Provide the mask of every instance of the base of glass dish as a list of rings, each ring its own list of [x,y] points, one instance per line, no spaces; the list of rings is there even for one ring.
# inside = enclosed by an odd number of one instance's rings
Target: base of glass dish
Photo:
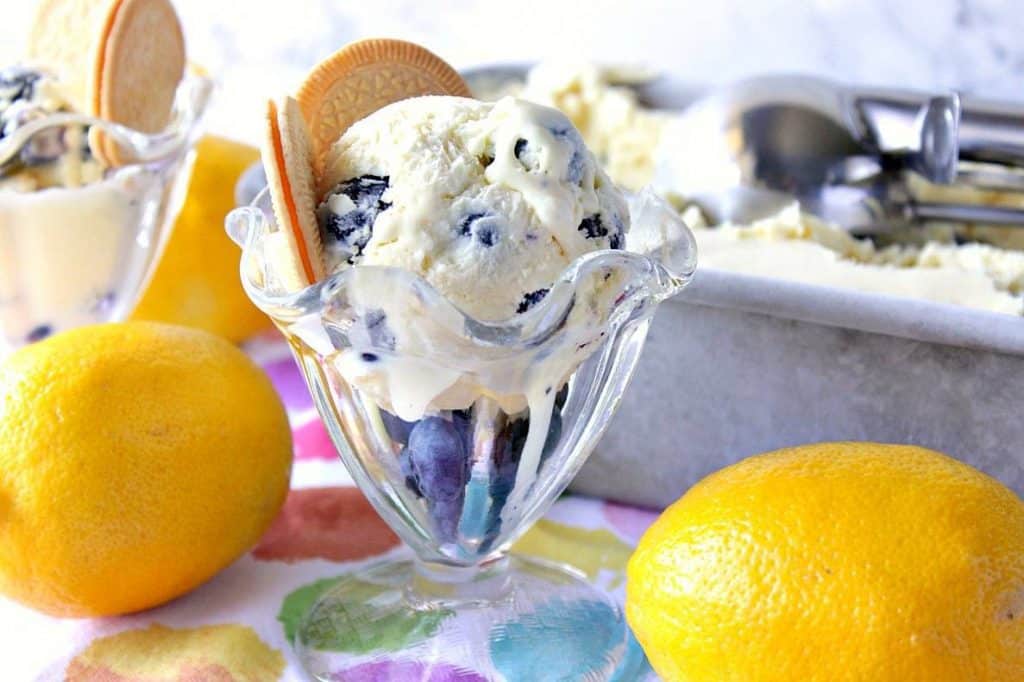
[[[619,606],[569,567],[535,559],[513,556],[500,558],[479,567],[462,568],[416,561],[385,562],[347,577],[320,596],[300,624],[295,636],[295,649],[301,663],[312,678],[323,682],[394,680],[416,680],[422,682],[456,682],[564,680],[634,680],[646,664],[629,645],[628,629]]]

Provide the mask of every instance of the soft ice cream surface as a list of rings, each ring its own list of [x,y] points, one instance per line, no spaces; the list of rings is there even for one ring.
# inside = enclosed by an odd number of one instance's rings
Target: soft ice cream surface
[[[801,212],[795,203],[791,208],[749,225],[720,225],[712,229],[692,220],[702,266],[747,274],[912,298],[1019,315],[1024,313],[1024,300],[1020,295],[1024,277],[1024,253],[1013,252],[982,244],[953,245],[930,242],[923,246],[895,245],[880,249],[867,241],[855,239],[842,230]]]
[[[629,219],[624,199],[594,159],[570,121],[559,111],[509,97],[494,103],[451,97],[422,97],[396,102],[350,127],[331,149],[320,190],[323,201],[317,211],[332,272],[353,264],[400,267],[420,275],[466,313],[484,321],[506,319],[538,302],[567,266],[580,255],[600,249],[622,248]]]

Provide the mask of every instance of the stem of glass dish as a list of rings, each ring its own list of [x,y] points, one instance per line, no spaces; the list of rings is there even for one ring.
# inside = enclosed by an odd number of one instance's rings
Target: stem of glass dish
[[[423,560],[419,558],[415,559],[412,579],[405,591],[405,596],[411,607],[417,609],[490,607],[512,598],[508,556],[504,553],[476,565],[462,566]]]

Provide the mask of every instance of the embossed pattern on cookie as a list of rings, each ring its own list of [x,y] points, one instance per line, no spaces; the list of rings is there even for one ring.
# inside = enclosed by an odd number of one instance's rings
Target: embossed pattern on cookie
[[[431,52],[416,44],[392,39],[369,39],[347,45],[320,63],[309,75],[297,93],[297,99],[311,130],[314,153],[314,167],[318,178],[322,171],[328,150],[350,125],[388,104],[407,98],[425,95],[447,95],[471,97],[468,86],[453,68]]]

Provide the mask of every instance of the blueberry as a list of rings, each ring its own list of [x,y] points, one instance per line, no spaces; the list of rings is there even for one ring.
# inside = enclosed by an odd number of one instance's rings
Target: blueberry
[[[389,186],[389,176],[365,175],[339,183],[317,209],[321,230],[326,237],[340,245],[351,254],[350,260],[358,256],[371,238],[373,224],[379,214],[391,207],[391,203],[382,201],[382,196]],[[330,197],[344,194],[356,206],[342,214],[334,213],[330,207]]]
[[[368,311],[364,316],[363,319],[369,339],[371,345],[377,348],[384,348],[390,350],[395,350],[396,342],[394,334],[387,323],[387,317],[383,310],[377,309]]]
[[[400,470],[404,477],[405,483],[407,488],[414,493],[417,497],[422,498],[423,494],[420,488],[414,471],[412,465],[410,453],[408,448],[403,448],[400,452],[398,457]]]
[[[614,249],[621,249],[623,245],[625,229],[623,222],[619,216],[613,216],[613,225],[614,229],[610,235],[608,227],[600,214],[594,214],[583,219],[578,228],[579,231],[584,233],[586,239],[596,239],[608,237],[609,241],[609,248]]]
[[[471,236],[485,247],[492,247],[497,243],[501,235],[500,217],[484,212],[476,212],[466,216],[459,225],[459,236]]]
[[[10,134],[18,127],[25,124],[31,119],[46,114],[39,107],[32,105],[30,101],[34,94],[36,82],[40,79],[41,75],[37,72],[20,67],[11,67],[0,71],[0,139]]]
[[[464,440],[454,424],[439,417],[431,416],[420,420],[413,429],[409,439],[408,447],[413,471],[421,491],[430,501],[453,500],[460,496],[465,486],[467,478],[467,458]]]
[[[341,215],[330,213],[327,217],[326,222],[321,226],[323,230],[355,257],[360,255],[372,236],[372,226],[374,217],[363,211],[357,209]]]
[[[514,148],[514,154],[517,159],[521,159],[522,154],[524,153],[528,146],[528,141],[522,138],[518,138],[515,143]]]
[[[392,440],[403,445],[407,444],[412,430],[416,422],[408,422],[389,412],[381,410],[380,413],[385,429]]]
[[[608,229],[603,223],[599,214],[594,214],[583,219],[578,227],[578,231],[583,232],[587,239],[596,239],[608,236]]]
[[[428,512],[433,520],[439,536],[444,541],[454,540],[462,521],[466,487],[469,483],[473,432],[473,422],[470,410],[453,410],[450,421],[437,417],[428,417],[416,424],[412,432],[407,450],[411,460],[414,481],[421,495],[426,498]]]
[[[498,478],[493,482],[499,492],[506,483],[510,488],[515,478],[515,474],[528,434],[529,421],[525,419],[515,419],[506,425],[497,438],[494,449],[493,470],[498,473]]]
[[[13,66],[0,71],[0,112],[15,101],[31,99],[34,94],[35,86],[41,77],[40,73],[23,67]]]
[[[550,289],[548,288],[542,288],[531,292],[524,294],[524,295],[517,307],[516,312],[518,314],[524,313],[542,300],[546,296]]]
[[[520,458],[528,433],[528,420],[516,419],[507,424],[495,440],[491,476],[489,483],[489,492],[491,500],[486,526],[488,535],[491,541],[499,535],[502,526],[501,513],[515,483]],[[489,542],[483,544],[489,547]]]
[[[514,147],[514,156],[524,167],[527,171],[537,171],[540,167],[540,159],[538,153],[528,141],[522,137],[516,140]]]
[[[614,232],[610,235],[609,242],[610,249],[621,249],[624,247],[625,233],[625,226],[621,217],[617,215],[613,215]]]
[[[26,335],[26,340],[28,343],[32,343],[40,341],[48,337],[53,334],[54,330],[52,326],[47,324],[43,324],[35,327]]]

